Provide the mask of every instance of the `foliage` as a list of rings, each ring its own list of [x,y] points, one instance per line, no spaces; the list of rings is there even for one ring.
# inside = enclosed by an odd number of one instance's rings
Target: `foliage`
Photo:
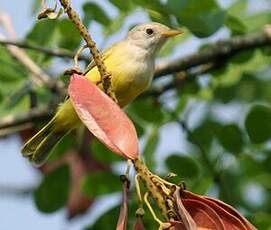
[[[185,81],[181,87],[173,90],[169,95],[161,93],[161,97],[143,96],[130,105],[126,110],[135,123],[138,134],[144,146],[143,154],[147,164],[154,172],[169,171],[179,174],[174,180],[184,181],[192,192],[217,194],[218,198],[240,209],[260,229],[267,229],[271,227],[271,166],[271,104],[271,70],[270,47],[241,52],[226,60],[224,64],[190,81]],[[129,19],[139,13],[151,19],[175,27],[182,27],[186,32],[185,38],[171,41],[162,52],[162,59],[170,60],[172,54],[180,56],[182,50],[190,49],[185,42],[196,38],[208,48],[210,37],[223,29],[228,31],[230,37],[260,31],[265,24],[271,23],[270,7],[259,12],[247,11],[251,1],[237,0],[229,7],[222,7],[217,0],[169,0],[165,1],[159,0],[104,0],[106,7],[98,1],[86,1],[81,6],[84,22],[90,26],[98,25],[102,32],[103,44],[116,35],[122,33],[121,28],[133,25],[135,21]],[[17,114],[28,111],[30,107],[30,92],[35,92],[39,107],[50,105],[55,106],[57,94],[43,86],[33,85],[27,89],[30,77],[29,71],[10,55],[4,47],[0,46],[0,116]],[[81,179],[80,188],[87,197],[94,199],[120,191],[121,183],[116,175],[110,172],[112,167],[124,162],[122,158],[114,156],[96,140],[91,139],[86,148],[96,167],[85,166],[88,170]],[[25,38],[28,43],[46,47],[57,47],[75,51],[81,45],[81,37],[68,19],[61,18],[56,20],[47,20],[37,21]],[[71,169],[69,164],[58,168],[44,176],[34,193],[34,200],[39,211],[47,213],[66,207],[71,188]],[[31,50],[27,52],[41,67],[56,76],[61,76],[62,72],[55,68],[54,57]],[[86,226],[87,229],[111,229],[116,223],[117,209],[111,209],[103,214],[93,226]],[[75,149],[81,154],[82,140],[82,133],[78,132],[69,134],[77,144],[61,142],[54,151],[61,152],[60,156],[66,155],[62,150]],[[169,124],[173,124],[185,134],[176,138],[187,147],[172,152],[172,144],[165,135],[180,135],[176,132],[165,131]],[[163,76],[165,82],[154,79],[153,88],[162,86],[167,82],[172,82],[173,76]],[[131,205],[129,225],[134,225],[136,202],[133,198]],[[251,187],[264,191],[255,196],[262,196],[256,203],[249,192]],[[147,229],[157,229],[148,215],[144,219]],[[102,170],[102,172],[92,172],[93,168]],[[65,69],[71,64],[61,63]],[[10,95],[10,90],[18,96]],[[182,121],[188,126],[183,128]],[[110,8],[115,14],[110,13]],[[181,52],[176,54],[176,50]]]

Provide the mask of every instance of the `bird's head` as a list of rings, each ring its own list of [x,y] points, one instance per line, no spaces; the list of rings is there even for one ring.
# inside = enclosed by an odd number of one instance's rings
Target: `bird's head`
[[[133,44],[146,50],[150,55],[154,55],[163,45],[167,40],[169,38],[173,37],[182,33],[182,31],[178,30],[174,30],[162,24],[154,22],[150,22],[152,23],[147,23],[136,25],[133,29],[129,31],[127,39]]]

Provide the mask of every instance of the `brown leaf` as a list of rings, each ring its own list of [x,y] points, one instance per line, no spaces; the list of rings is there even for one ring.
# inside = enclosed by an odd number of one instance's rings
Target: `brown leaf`
[[[196,223],[200,227],[205,227],[211,224],[206,222],[212,220],[215,225],[220,226],[222,221],[224,228],[220,229],[231,230],[255,230],[256,228],[251,224],[240,214],[230,206],[218,200],[204,196],[201,196],[185,190],[181,190],[181,199],[185,207],[192,216]],[[207,209],[209,218],[204,218],[200,218],[199,219],[200,215],[205,216]],[[191,207],[192,200],[195,207]],[[210,210],[213,210],[217,215],[216,215]],[[218,214],[219,218],[217,218]],[[206,207],[207,205],[208,209]]]
[[[174,225],[174,229],[177,230],[177,229],[180,230],[182,229],[187,230],[185,229],[192,230],[196,230],[197,228],[195,221],[193,219],[189,213],[184,206],[182,202],[182,200],[180,194],[180,187],[177,187],[176,192],[175,190],[174,194],[177,204],[178,211],[181,218],[182,223],[180,222],[176,222]]]
[[[209,229],[225,229],[225,228],[222,221],[215,211],[207,205],[200,201],[191,199],[186,199],[182,200],[184,205],[196,223],[197,227],[199,227]]]
[[[254,229],[256,230],[256,228],[245,218],[231,206],[217,199],[212,198],[204,196],[203,197],[215,203],[225,210],[229,213],[235,216],[245,225],[247,229]]]
[[[121,179],[123,182],[123,197],[122,204],[118,221],[117,225],[116,230],[125,230],[127,229],[128,217],[128,198],[129,186],[130,182],[129,181],[126,177],[127,176],[122,175],[121,178]]]
[[[134,226],[134,230],[145,230],[144,224],[143,223],[142,216],[138,215],[137,214],[136,221],[136,222]]]
[[[103,92],[94,84],[82,76],[74,74],[71,80],[68,91],[70,96],[71,101],[80,119],[95,136],[109,148],[116,153],[130,159],[138,159],[138,140],[135,128],[132,122],[114,101]]]

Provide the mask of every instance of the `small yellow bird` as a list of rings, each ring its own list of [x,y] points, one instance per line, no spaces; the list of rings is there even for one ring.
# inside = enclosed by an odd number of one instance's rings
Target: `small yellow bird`
[[[166,26],[159,23],[152,22],[141,24],[136,26],[130,31],[125,39],[115,44],[104,52],[102,56],[105,64],[112,76],[112,90],[114,91],[120,107],[126,106],[140,94],[147,89],[151,82],[154,74],[154,66],[155,56],[160,49],[169,37],[177,36],[181,31],[171,29]],[[62,137],[80,124],[80,121],[69,99],[59,106],[55,115],[39,132],[26,142],[22,149],[23,155],[31,160],[34,164],[39,165],[43,164],[48,157],[51,149],[60,141]],[[97,84],[102,88],[100,74],[94,62],[92,61],[85,72],[85,77],[89,80]]]

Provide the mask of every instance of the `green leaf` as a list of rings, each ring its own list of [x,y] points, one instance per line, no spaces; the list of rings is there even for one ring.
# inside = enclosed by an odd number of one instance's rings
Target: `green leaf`
[[[175,0],[169,0],[167,4],[170,11],[176,16],[179,23],[186,26],[192,33],[199,37],[206,37],[211,35],[223,26],[226,16],[226,12],[220,8],[215,0],[207,0],[203,1],[193,0],[181,0],[183,1]]]
[[[229,124],[221,127],[218,132],[218,136],[217,136],[220,143],[224,148],[230,152],[235,153],[240,153],[242,149],[244,142],[242,133],[239,127],[234,124]]]
[[[148,11],[147,9],[147,12],[151,20],[152,21],[161,23],[165,25],[171,26],[172,22],[171,24],[171,19],[169,15],[168,14],[163,12],[159,12],[154,10],[149,9]]]
[[[88,175],[84,180],[82,186],[84,193],[91,197],[95,197],[97,196],[115,192],[121,190],[121,182],[119,176],[116,175],[111,172],[95,172],[93,173]]]
[[[234,3],[229,7],[227,11],[228,11],[228,13],[236,17],[240,17],[242,18],[246,16],[247,12],[248,1],[246,0],[236,0],[238,1],[234,1]]]
[[[67,135],[62,138],[60,143],[57,144],[52,150],[50,154],[50,156],[49,160],[52,161],[53,161],[60,158],[65,154],[71,149],[74,147],[76,147],[76,139],[73,135],[69,134],[71,135]]]
[[[128,15],[129,14],[123,13],[122,12],[113,20],[111,20],[109,25],[105,27],[103,27],[104,35],[107,36],[117,33],[123,26],[123,25],[125,22],[125,20]]]
[[[255,159],[251,156],[247,154],[243,154],[239,156],[240,167],[245,176],[254,180],[254,178],[260,174],[264,171],[264,167],[262,162],[259,160]]]
[[[132,7],[132,5],[131,0],[124,0],[126,1],[120,0],[110,0],[108,1],[120,10],[126,12],[130,11]]]
[[[56,20],[39,20],[41,21],[37,21],[35,25],[27,36],[26,39],[29,41],[27,42],[32,42],[36,44],[43,45],[45,46],[49,44],[54,40],[54,36],[57,28],[57,24],[58,24]]]
[[[201,194],[205,194],[211,186],[213,183],[213,178],[204,176],[203,178],[200,178],[200,180],[196,181],[194,185],[191,189],[194,193]]]
[[[133,0],[133,2],[142,7],[148,14],[151,20],[154,21],[162,23],[166,25],[171,26],[172,25],[170,15],[166,8],[166,7],[161,1],[157,0]]]
[[[258,75],[263,76],[263,72],[251,74],[249,73],[242,74],[242,77],[240,81],[233,85],[217,87],[214,92],[215,93],[215,97],[213,97],[217,100],[221,100],[223,103],[227,103],[233,100],[243,100],[247,102],[252,102],[256,100],[254,99],[269,101],[271,100],[271,91],[269,90],[271,86],[271,84],[270,80],[264,80],[259,78]]]
[[[180,95],[180,96],[189,95],[195,95],[199,92],[200,88],[199,83],[197,81],[189,80],[185,82],[179,90],[178,88],[178,91]]]
[[[226,21],[225,20],[225,25],[235,34],[241,34],[245,33],[247,29],[245,24],[237,17],[230,15],[228,15]]]
[[[191,34],[188,32],[180,36],[175,37],[174,39],[169,39],[171,40],[167,41],[165,45],[164,45],[159,53],[159,56],[164,57],[164,56],[168,56],[170,55],[175,51],[176,47],[186,40],[191,37]]]
[[[59,39],[58,43],[59,47],[64,48],[71,50],[75,50],[80,44],[81,40],[81,37],[79,32],[73,23],[68,19],[64,19],[62,20],[58,20]]]
[[[51,172],[44,176],[43,180],[39,186],[34,193],[34,197],[35,203],[38,209],[43,212],[50,213],[56,211],[61,208],[64,207],[67,202],[69,194],[70,180],[70,174],[68,165],[64,165]]]
[[[1,65],[0,78],[1,84],[4,82],[9,82],[13,84],[18,84],[16,83],[21,81],[19,80],[25,80],[25,77],[26,79],[28,73],[26,71],[23,65],[17,61],[17,60],[12,57],[5,47],[0,47],[0,67]],[[10,93],[10,89],[9,88],[5,90],[8,90],[8,93]],[[0,84],[0,88],[1,90],[1,86]]]
[[[144,8],[144,9],[148,9],[149,11],[149,9],[159,12],[167,12],[165,7],[164,4],[160,3],[162,2],[158,0],[133,0],[133,4],[134,3]]]
[[[169,171],[175,173],[182,178],[189,179],[194,179],[198,177],[200,172],[199,169],[199,167],[196,161],[192,158],[188,156],[182,155],[178,153],[175,153],[171,155],[166,159],[166,165]]]
[[[215,77],[214,79],[213,77],[213,86],[227,86],[235,84],[242,78],[244,72],[245,73],[255,72],[255,69],[259,69],[261,66],[262,68],[271,62],[270,56],[264,56],[262,52],[259,51],[261,50],[254,50],[256,51],[252,52],[253,56],[251,58],[251,52],[246,52],[243,54],[241,54],[232,59],[234,62],[232,63],[230,62],[222,73],[218,71],[214,72],[213,73]],[[238,64],[235,63],[238,61]],[[247,61],[243,60],[247,59]]]
[[[245,121],[245,125],[246,129],[251,141],[256,144],[259,144],[267,141],[270,140],[271,136],[271,108],[263,105],[256,105],[251,108],[251,109],[248,114]]]
[[[144,98],[138,99],[131,104],[128,109],[129,114],[133,117],[135,116],[140,119],[147,122],[159,124],[163,122],[165,118],[165,114],[161,107],[161,105],[153,98],[147,97],[149,98]]]
[[[120,156],[116,154],[107,148],[106,149],[105,145],[100,142],[97,139],[93,139],[91,142],[90,149],[91,147],[91,154],[97,161],[105,163],[110,163],[122,160],[124,159]]]
[[[267,212],[264,212],[259,210],[259,212],[253,213],[252,219],[252,223],[253,223],[255,227],[256,225],[258,229],[265,229],[270,230],[271,228],[271,221],[270,223],[271,218],[271,214]]]
[[[110,23],[110,19],[108,15],[106,13],[98,4],[92,2],[88,2],[83,5],[84,18],[83,21],[85,25],[87,25],[92,21],[94,20],[99,23],[103,25],[104,26],[108,26]]]
[[[237,0],[228,8],[227,12],[228,14],[226,19],[225,24],[232,32],[234,34],[242,34],[246,32],[247,30],[246,24],[245,24],[243,20],[247,15],[247,8],[248,4],[247,0]]]
[[[219,191],[219,198],[227,203],[238,206],[242,201],[241,192],[242,185],[241,187],[240,179],[243,177],[240,177],[239,171],[232,169],[232,167],[229,167],[229,168],[221,170],[220,169],[219,177],[220,183],[223,183],[222,187]]]
[[[211,120],[204,120],[202,124],[193,130],[188,136],[188,140],[192,143],[193,143],[196,141],[201,144],[204,148],[210,148],[210,146],[220,126],[219,124]]]
[[[83,229],[86,230],[96,230],[100,229],[105,230],[109,230],[114,229],[115,226],[117,226],[117,222],[119,214],[119,209],[116,207],[114,207],[108,211],[101,216],[94,224]]]
[[[155,169],[155,152],[157,149],[160,139],[159,133],[159,129],[158,128],[154,128],[148,138],[143,151],[143,155],[145,159],[146,163],[151,170]]]
[[[249,33],[250,32],[262,30],[262,27],[267,24],[271,23],[271,13],[268,9],[268,11],[262,12],[255,14],[249,16],[244,19],[243,21],[247,27]]]

